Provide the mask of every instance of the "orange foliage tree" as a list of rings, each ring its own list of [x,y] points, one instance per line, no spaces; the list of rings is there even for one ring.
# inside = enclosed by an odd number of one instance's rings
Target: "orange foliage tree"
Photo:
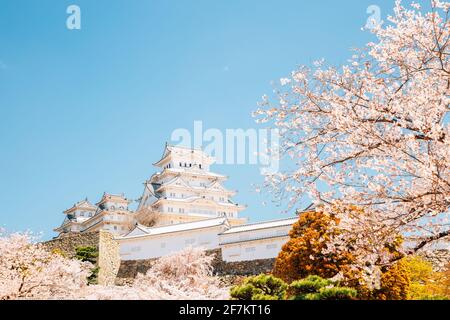
[[[369,290],[362,281],[361,271],[352,267],[354,260],[351,246],[346,253],[323,253],[331,236],[335,235],[340,229],[331,227],[339,224],[339,220],[333,215],[318,210],[302,213],[290,232],[290,240],[284,245],[275,262],[273,274],[289,283],[296,280],[305,278],[311,275],[315,275],[328,279],[340,275],[342,284],[357,289],[359,293],[359,298],[368,299],[397,300],[406,299],[410,282],[407,271],[401,260],[391,266],[383,268],[378,289]],[[386,249],[395,254],[397,248],[400,244],[400,242],[386,245]],[[354,208],[357,212],[360,209]]]
[[[294,225],[289,235],[291,239],[284,245],[276,260],[274,267],[273,274],[287,282],[290,282],[308,277],[310,275],[317,275],[324,278],[331,278],[335,276],[339,273],[344,273],[349,276],[352,273],[350,269],[353,259],[352,255],[349,251],[345,255],[327,254],[321,253],[325,248],[328,240],[334,231],[330,231],[331,224],[339,223],[336,217],[324,213],[320,211],[306,212],[301,214],[298,221]]]

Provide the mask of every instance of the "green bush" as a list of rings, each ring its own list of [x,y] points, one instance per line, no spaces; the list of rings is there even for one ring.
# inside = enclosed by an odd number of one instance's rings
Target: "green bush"
[[[324,288],[320,289],[316,299],[314,300],[351,300],[356,298],[357,296],[357,291],[354,289],[346,287],[333,287],[331,288]]]
[[[75,257],[80,260],[86,262],[86,261],[95,264],[97,263],[97,259],[99,254],[97,248],[92,246],[80,246],[82,247],[77,247],[75,250],[76,253]]]
[[[310,276],[304,279],[292,282],[289,288],[289,295],[297,297],[301,300],[301,297],[306,295],[316,293],[322,288],[333,284],[333,282],[329,280],[324,279],[318,276]]]
[[[237,300],[281,300],[285,299],[288,286],[283,280],[277,278],[270,275],[266,275],[262,274],[262,275],[247,278],[242,285],[239,285],[232,288],[230,292],[231,298]]]
[[[354,289],[346,287],[340,287],[338,283],[328,279],[324,279],[318,276],[310,276],[304,279],[295,281],[288,285],[282,280],[271,275],[260,275],[253,277],[249,277],[240,285],[233,287],[230,292],[232,299],[239,300],[283,300],[288,298],[292,300],[349,300],[356,299],[358,292]]]
[[[76,251],[75,257],[79,260],[83,261],[84,262],[89,262],[95,265],[97,264],[97,260],[99,255],[98,250],[96,247],[90,246],[80,246],[82,247],[78,247],[74,250]],[[98,283],[98,279],[99,267],[97,266],[91,269],[91,273],[88,277],[87,280],[88,284],[96,284]]]
[[[357,294],[357,290],[345,287],[340,287],[339,284],[330,280],[324,279],[318,276],[309,276],[307,278],[293,282],[289,287],[288,293],[290,298],[294,300],[347,300],[356,298]]]

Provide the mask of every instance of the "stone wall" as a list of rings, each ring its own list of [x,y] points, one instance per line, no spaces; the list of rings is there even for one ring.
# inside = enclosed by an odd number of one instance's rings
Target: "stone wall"
[[[272,271],[276,259],[264,259],[248,261],[230,262],[224,262],[222,256],[221,251],[222,250],[218,249],[210,252],[215,255],[215,259],[213,262],[214,271],[217,275],[222,276],[228,275],[239,276],[244,276],[257,275],[263,273],[268,273]]]
[[[263,273],[268,273],[272,271],[275,259],[266,259],[250,261],[232,262],[225,262],[222,258],[221,249],[208,251],[208,254],[214,254],[215,258],[212,264],[214,269],[214,273],[219,276],[244,276],[257,275]],[[118,285],[130,284],[139,273],[145,274],[151,267],[153,262],[158,259],[141,260],[135,260],[121,261],[119,270],[117,274],[116,283]]]
[[[55,239],[42,243],[46,248],[50,251],[56,250],[61,252],[65,255],[71,258],[75,257],[76,252],[76,248],[82,246],[91,246],[99,249],[99,239],[100,235],[99,232],[90,232],[92,233],[87,233],[73,234],[59,238]]]
[[[104,231],[100,231],[99,242],[99,250],[98,267],[99,265],[98,283],[102,285],[114,285],[120,265],[120,247],[118,242],[116,241],[111,233]]]
[[[110,285],[114,284],[120,265],[119,244],[116,240],[115,242],[113,235],[106,231],[97,231],[97,232],[73,234],[41,243],[50,251],[56,250],[61,252],[69,258],[74,258],[76,254],[76,248],[84,246],[89,246],[97,248],[99,255],[97,263],[99,268],[98,283],[102,285]]]

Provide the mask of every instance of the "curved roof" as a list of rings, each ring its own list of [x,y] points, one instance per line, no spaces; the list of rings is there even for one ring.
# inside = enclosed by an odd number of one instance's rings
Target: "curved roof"
[[[272,228],[285,226],[289,226],[293,224],[298,221],[298,217],[294,217],[285,219],[278,220],[268,221],[238,226],[233,227],[220,234],[224,235],[230,234],[263,229]]]
[[[80,201],[76,203],[70,208],[62,212],[65,214],[71,213],[72,212],[78,209],[84,210],[93,211],[97,210],[97,206],[94,205],[89,202],[87,198],[85,199]]]
[[[211,219],[208,219],[191,222],[186,223],[182,223],[164,226],[156,227],[146,227],[142,225],[136,225],[135,229],[126,235],[120,238],[121,239],[133,238],[138,237],[145,236],[158,235],[170,233],[186,231],[206,228],[219,226],[222,225],[228,225],[228,220],[225,218],[215,218]],[[134,232],[137,228],[139,231],[138,233]]]

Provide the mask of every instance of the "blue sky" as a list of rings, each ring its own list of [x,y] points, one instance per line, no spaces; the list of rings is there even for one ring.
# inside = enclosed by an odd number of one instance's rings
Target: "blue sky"
[[[1,199],[0,224],[10,230],[30,230],[43,233],[45,239],[54,236],[52,229],[63,221],[62,211],[86,196],[93,202],[98,201],[103,192],[124,193],[131,199],[138,199],[143,189],[142,183],[156,170],[151,164],[158,160],[173,130],[180,128],[192,129],[194,120],[202,120],[204,128],[258,128],[251,115],[263,94],[271,94],[271,82],[287,75],[298,65],[307,64],[322,57],[334,64],[343,64],[350,55],[349,48],[361,46],[372,39],[370,33],[361,31],[368,17],[366,10],[369,5],[379,5],[383,20],[392,9],[393,1],[354,0],[350,1],[329,1],[183,0],[102,0],[40,1],[2,0],[0,6],[0,190]],[[282,217],[281,208],[271,204],[263,206],[264,197],[255,193],[252,185],[262,182],[257,166],[215,165],[213,170],[231,176],[226,186],[240,191],[235,200],[250,207],[242,213],[253,221]],[[66,25],[66,7],[76,3],[81,9],[81,30],[67,30]]]

